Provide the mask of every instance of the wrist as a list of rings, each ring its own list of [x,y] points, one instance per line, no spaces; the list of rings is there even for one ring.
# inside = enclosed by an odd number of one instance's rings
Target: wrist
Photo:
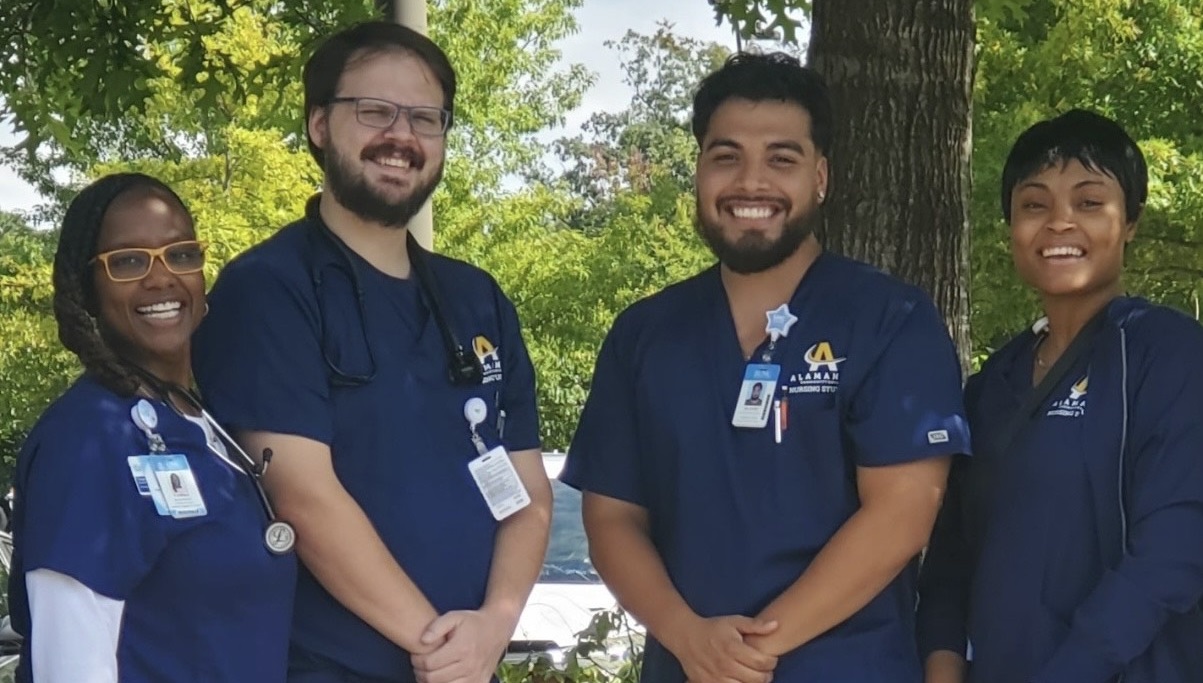
[[[694,613],[685,606],[666,616],[653,632],[653,636],[671,653],[679,659],[687,638],[687,634],[695,624],[702,620],[700,616]]]
[[[411,654],[422,654],[432,651],[437,647],[439,643],[426,644],[422,642],[421,638],[439,615],[433,608],[418,610],[412,610],[401,616],[398,626],[402,642],[396,643]]]
[[[515,601],[486,599],[479,611],[489,619],[498,625],[506,634],[507,638],[516,630],[522,609],[522,604]]]

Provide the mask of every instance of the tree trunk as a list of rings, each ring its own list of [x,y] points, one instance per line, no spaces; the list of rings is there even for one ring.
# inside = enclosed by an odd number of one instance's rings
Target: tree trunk
[[[835,115],[834,143],[830,155],[830,195],[825,208],[824,242],[833,250],[871,263],[928,291],[944,316],[966,367],[970,348],[968,291],[971,118],[974,31],[972,0],[814,0],[808,60],[829,83]]]

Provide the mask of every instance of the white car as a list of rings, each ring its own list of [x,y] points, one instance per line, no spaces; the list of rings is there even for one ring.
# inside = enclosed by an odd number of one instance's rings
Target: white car
[[[552,481],[553,505],[549,546],[541,574],[522,613],[505,658],[506,662],[520,662],[530,657],[543,657],[557,667],[563,664],[567,651],[577,645],[580,634],[589,628],[596,615],[605,612],[617,613],[617,602],[592,566],[581,516],[581,493],[556,479],[563,467],[566,456],[562,453],[545,453],[543,458],[546,471]],[[606,658],[621,660],[629,656],[632,632],[620,630],[606,640]],[[632,623],[636,636],[641,630]]]

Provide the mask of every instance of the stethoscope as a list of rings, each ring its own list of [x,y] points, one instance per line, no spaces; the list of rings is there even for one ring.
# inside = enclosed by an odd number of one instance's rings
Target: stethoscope
[[[271,448],[264,448],[261,464],[255,462],[246,452],[205,409],[199,397],[191,390],[160,379],[137,365],[129,362],[129,366],[160,399],[178,413],[171,400],[171,396],[177,396],[198,412],[203,420],[213,431],[226,447],[227,452],[234,451],[240,463],[238,465],[210,444],[209,449],[234,469],[247,475],[256,493],[268,522],[263,535],[265,545],[270,552],[279,555],[287,554],[295,546],[296,532],[290,523],[278,519],[262,485],[261,479],[267,470],[272,456]],[[147,433],[154,451],[158,438],[158,446],[163,447],[161,437],[154,433],[155,419],[153,415],[141,415],[136,406],[133,415],[136,424]]]
[[[311,263],[311,276],[315,288],[323,359],[330,373],[332,383],[341,386],[363,386],[375,381],[377,366],[367,329],[367,318],[362,284],[350,248],[323,222],[318,209],[321,195],[315,195],[306,204],[307,229],[309,234],[317,233],[326,239],[340,254],[344,268],[335,264]],[[328,351],[322,299],[320,293],[323,281],[322,270],[328,265],[347,271],[354,291],[362,338],[369,366],[366,372],[359,373],[347,371],[331,359]],[[481,361],[474,353],[469,353],[459,341],[444,314],[445,308],[437,281],[427,262],[428,254],[409,231],[406,241],[409,258],[430,312],[438,328],[448,360],[448,377],[454,386],[475,386],[483,383],[484,371]],[[310,256],[313,261],[319,260],[314,249]]]

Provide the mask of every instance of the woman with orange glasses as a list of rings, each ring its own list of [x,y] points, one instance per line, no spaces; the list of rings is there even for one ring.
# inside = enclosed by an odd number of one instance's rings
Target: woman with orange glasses
[[[54,265],[54,309],[61,342],[81,360],[85,373],[43,413],[18,456],[14,518],[14,561],[9,591],[13,626],[25,637],[17,680],[24,683],[182,681],[232,682],[284,680],[295,568],[290,527],[275,521],[257,478],[263,467],[239,449],[207,414],[191,388],[190,337],[205,313],[204,245],[197,240],[191,216],[179,197],[163,183],[139,173],[106,176],[81,191],[66,212]]]

